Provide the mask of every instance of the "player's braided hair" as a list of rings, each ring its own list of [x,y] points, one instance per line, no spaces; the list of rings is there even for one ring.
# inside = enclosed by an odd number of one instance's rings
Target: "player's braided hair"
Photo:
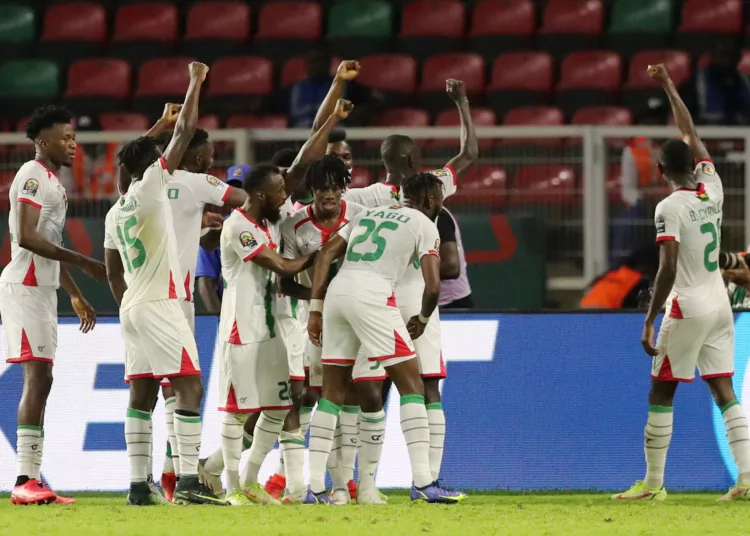
[[[118,161],[128,172],[134,178],[141,178],[146,169],[158,159],[159,151],[156,140],[152,137],[142,136],[130,142],[123,147],[118,154]]]
[[[66,108],[62,106],[52,105],[48,105],[39,108],[34,111],[25,129],[27,138],[33,141],[38,138],[42,130],[49,128],[56,124],[70,124],[73,119],[72,113]]]
[[[306,185],[310,191],[321,190],[331,187],[341,189],[345,189],[351,179],[350,172],[342,160],[335,156],[327,155],[322,158],[312,163],[306,172]]]
[[[431,193],[433,189],[437,188],[442,190],[443,185],[439,177],[429,172],[421,172],[408,177],[401,183],[401,190],[404,198],[419,202]]]

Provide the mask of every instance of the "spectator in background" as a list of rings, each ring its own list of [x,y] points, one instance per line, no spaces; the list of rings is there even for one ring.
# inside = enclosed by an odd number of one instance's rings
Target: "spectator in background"
[[[326,154],[332,156],[334,156],[342,160],[351,174],[353,170],[353,156],[351,147],[347,140],[345,129],[334,129],[329,136]]]
[[[750,85],[746,76],[738,70],[737,66],[741,57],[739,49],[723,41],[719,41],[716,47],[711,53],[708,65],[698,69],[695,79],[695,89],[697,104],[697,115],[700,124],[729,126],[750,124]]]
[[[591,285],[588,291],[581,301],[581,308],[624,309],[632,309],[646,307],[650,298],[650,288],[658,270],[659,258],[659,246],[653,244],[633,251],[621,264],[596,279]]]
[[[220,251],[215,242],[215,240],[210,248],[203,240],[199,251],[196,272],[196,281],[199,294],[208,313],[218,315],[221,310],[221,299],[223,292],[223,280],[221,274],[221,262]],[[227,171],[226,183],[234,187],[242,188],[245,175],[250,171],[251,167],[247,165],[237,165],[230,167]],[[225,217],[231,212],[231,208],[221,208]]]
[[[455,218],[447,209],[443,208],[440,213],[437,222],[440,239],[440,266],[441,286],[439,299],[438,303],[441,309],[458,308],[466,309],[474,307],[466,268],[467,266],[459,228]]]

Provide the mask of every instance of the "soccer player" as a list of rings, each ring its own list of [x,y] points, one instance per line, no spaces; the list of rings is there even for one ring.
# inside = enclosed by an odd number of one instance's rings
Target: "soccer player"
[[[76,266],[95,279],[105,279],[104,263],[61,247],[67,207],[67,195],[57,176],[61,168],[71,166],[76,149],[75,133],[70,112],[58,106],[46,106],[35,111],[26,127],[26,135],[35,144],[35,158],[21,166],[13,181],[9,193],[10,204],[9,225],[11,244],[11,260],[0,276],[0,315],[4,324],[7,363],[21,363],[24,378],[22,395],[18,408],[17,451],[17,480],[11,495],[12,504],[74,503],[73,499],[58,496],[40,481],[44,436],[44,414],[52,383],[52,371],[57,345],[57,289],[61,284],[70,297],[72,306],[81,320],[81,331],[87,334],[96,324],[96,315],[69,274],[69,266]]]
[[[648,417],[644,435],[644,445],[647,468],[644,481],[637,481],[629,490],[611,497],[617,500],[664,500],[667,494],[664,484],[664,473],[673,424],[673,402],[678,382],[692,382],[697,365],[723,415],[730,449],[739,470],[739,479],[719,501],[750,500],[750,442],[747,418],[735,395],[732,384],[734,347],[734,321],[719,267],[719,258],[723,194],[722,183],[706,149],[698,136],[690,114],[662,64],[648,67],[648,74],[663,86],[670,101],[676,124],[685,140],[669,140],[662,146],[658,166],[673,192],[657,205],[655,213],[656,239],[661,246],[659,267],[649,308],[644,324],[641,342],[646,352],[653,358]],[[655,319],[666,301],[666,309],[656,344],[652,344]]]
[[[439,315],[434,313],[424,335],[414,342],[425,389],[425,397],[430,428],[430,464],[434,479],[438,479],[442,462],[446,426],[439,387],[440,380],[446,377],[446,371],[442,360]],[[381,155],[387,174],[385,182],[376,183],[367,187],[348,190],[344,195],[344,200],[356,202],[368,208],[375,207],[398,201],[401,184],[404,179],[418,172],[420,168],[420,157],[418,145],[411,138],[401,135],[393,135],[386,138],[381,145]],[[470,109],[463,82],[449,78],[446,82],[446,91],[458,108],[461,124],[461,151],[442,168],[432,173],[442,181],[445,198],[451,195],[457,190],[457,179],[478,159],[478,146]],[[396,301],[405,322],[419,313],[424,283],[417,263],[405,273],[396,288]],[[384,422],[381,429],[385,432]]]
[[[277,288],[272,275],[292,276],[307,268],[311,262],[311,256],[290,260],[282,258],[276,250],[281,238],[270,224],[281,219],[280,211],[286,199],[284,180],[278,168],[266,165],[255,166],[245,179],[244,187],[249,199],[225,221],[221,236],[222,270],[226,286],[223,297],[219,332],[221,345],[220,384],[221,411],[225,412],[221,428],[223,457],[227,473],[227,500],[231,505],[242,506],[254,503],[277,504],[260,486],[257,479],[261,464],[279,437],[286,415],[292,407],[288,394],[289,366],[283,341],[278,337],[273,305]],[[244,476],[250,481],[240,487],[239,464],[243,440],[243,427],[248,413],[260,413],[254,431],[247,471]]]
[[[174,428],[177,438],[181,478],[174,492],[174,502],[181,503],[224,505],[213,493],[198,481],[198,467],[201,433],[200,407],[203,391],[198,354],[195,339],[178,300],[185,299],[167,191],[171,177],[181,162],[196,129],[200,89],[208,71],[208,66],[195,62],[189,65],[190,82],[172,139],[162,156],[153,137],[141,137],[125,145],[117,157],[132,179],[125,194],[108,213],[105,223],[105,250],[108,280],[114,296],[120,307],[120,318],[126,352],[126,370],[130,386],[130,403],[126,414],[125,431],[131,476],[128,505],[150,505],[162,502],[148,487],[147,478],[151,439],[151,413],[161,378],[168,378],[176,393]]]
[[[441,488],[432,474],[429,460],[430,440],[423,386],[412,340],[420,337],[436,308],[440,289],[438,232],[433,222],[442,207],[443,187],[439,178],[432,173],[421,173],[408,178],[402,185],[404,204],[379,207],[360,213],[321,249],[315,261],[308,330],[312,342],[322,346],[323,380],[322,395],[310,426],[310,485],[305,504],[332,503],[325,491],[325,465],[332,446],[335,425],[351,377],[356,382],[371,368],[383,367],[394,381],[401,395],[401,425],[406,441],[413,475],[412,500],[449,503],[461,501],[466,495]],[[420,312],[405,323],[396,305],[395,286],[408,268],[418,260],[423,274],[424,287]],[[382,409],[378,415],[362,412],[361,441],[372,441],[373,430],[367,425],[385,421]],[[382,504],[371,482],[364,488],[361,479],[358,501],[366,499],[368,504]],[[344,260],[338,273],[328,287],[327,272],[332,262],[343,255]],[[361,472],[375,473],[368,458],[360,456]]]

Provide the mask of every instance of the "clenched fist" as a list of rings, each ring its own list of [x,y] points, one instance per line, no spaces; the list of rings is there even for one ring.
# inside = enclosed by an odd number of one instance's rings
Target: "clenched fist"
[[[666,68],[663,64],[658,64],[654,65],[649,65],[647,71],[648,75],[653,79],[658,82],[662,84],[666,83],[670,80],[669,75]]]
[[[189,66],[189,70],[191,79],[200,82],[204,81],[209,70],[208,66],[202,63],[198,62],[191,62]]]

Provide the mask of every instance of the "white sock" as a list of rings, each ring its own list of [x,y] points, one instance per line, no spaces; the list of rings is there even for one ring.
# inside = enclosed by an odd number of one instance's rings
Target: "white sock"
[[[146,482],[148,474],[148,463],[150,459],[151,431],[151,413],[129,408],[126,413],[125,428],[125,434],[127,450],[130,464],[130,479],[131,483]]]
[[[162,472],[162,474],[169,473],[175,473],[173,458],[172,460],[172,454],[171,445],[169,441],[167,441],[166,446],[167,446],[166,451]]]
[[[275,473],[281,475],[281,476],[285,476],[285,466],[284,457],[280,455],[279,460]],[[281,443],[280,441],[280,445],[281,447]]]
[[[305,437],[309,428],[312,415],[314,407],[302,406],[299,410],[300,429],[300,433]]]
[[[245,414],[235,413],[225,413],[221,425],[221,450],[223,457],[223,463],[226,469],[227,477],[227,494],[231,494],[235,491],[240,489],[239,469],[239,465],[242,452],[243,432],[244,423],[247,418]]]
[[[202,425],[200,415],[181,415],[178,409],[175,413],[175,430],[178,444],[181,476],[190,477],[198,475],[198,463],[200,450]]]
[[[282,429],[284,420],[289,410],[277,410],[265,411],[264,409],[261,413],[254,431],[252,444],[250,448],[248,463],[244,466],[241,482],[243,488],[251,486],[258,483],[258,473],[263,462],[268,454],[273,448]]]
[[[149,454],[147,464],[147,480],[153,483],[153,421],[151,417],[149,420]],[[152,415],[152,413],[149,414]]]
[[[362,413],[360,418],[359,431],[359,450],[358,454],[359,472],[359,489],[375,488],[375,475],[377,467],[381,457],[386,427],[386,417],[383,409],[378,412],[372,413]]]
[[[304,458],[305,444],[304,437],[298,429],[293,431],[282,431],[279,437],[279,442],[282,458],[287,471],[286,476],[286,489],[289,494],[293,494],[305,488],[304,475]]]
[[[653,405],[649,407],[647,424],[644,431],[644,448],[647,466],[644,482],[647,487],[660,489],[663,485],[667,454],[671,439],[673,427],[673,407]]]
[[[347,482],[344,477],[344,473],[341,469],[341,455],[342,433],[340,418],[340,413],[339,418],[336,423],[331,450],[326,463],[326,468],[331,477],[333,485],[333,489],[348,489]]]
[[[212,475],[219,476],[224,471],[224,463],[222,449],[218,448],[207,458],[203,468]],[[242,451],[248,450],[252,443],[252,435],[243,430]]]
[[[174,424],[174,410],[176,401],[176,397],[169,397],[165,402],[165,417],[168,440],[168,454],[165,460],[164,472],[174,472],[177,477],[179,474],[179,453]],[[169,469],[171,466],[171,471]]]
[[[432,475],[430,469],[429,456],[430,434],[425,404],[423,395],[403,395],[401,399],[400,415],[401,425],[408,451],[411,465],[414,485],[419,488],[427,486],[433,482]]]
[[[731,452],[739,471],[738,483],[745,485],[750,485],[750,438],[748,434],[748,422],[744,410],[736,399],[722,408],[722,413],[727,433],[727,437]]]
[[[339,416],[339,424],[341,428],[341,440],[339,469],[341,473],[341,478],[346,484],[353,479],[359,441],[358,437],[359,431],[359,423],[360,407],[344,405]]]
[[[443,456],[446,431],[446,424],[444,410],[441,402],[426,404],[428,422],[430,431],[430,451],[429,456],[431,473],[434,481],[438,479],[440,472]]]
[[[318,408],[312,418],[310,426],[309,449],[309,487],[315,493],[325,492],[325,471],[328,458],[331,452],[337,419],[341,408],[337,405],[325,399],[321,399],[318,404]]]
[[[28,476],[32,479],[37,480],[41,482],[41,469],[43,454],[43,447],[45,438],[45,434],[43,429],[40,430],[40,435],[36,451],[35,451],[34,474]]]
[[[36,451],[39,447],[42,432],[41,427],[33,425],[19,425],[17,429],[17,465],[18,476],[26,476],[31,479],[36,473]]]

